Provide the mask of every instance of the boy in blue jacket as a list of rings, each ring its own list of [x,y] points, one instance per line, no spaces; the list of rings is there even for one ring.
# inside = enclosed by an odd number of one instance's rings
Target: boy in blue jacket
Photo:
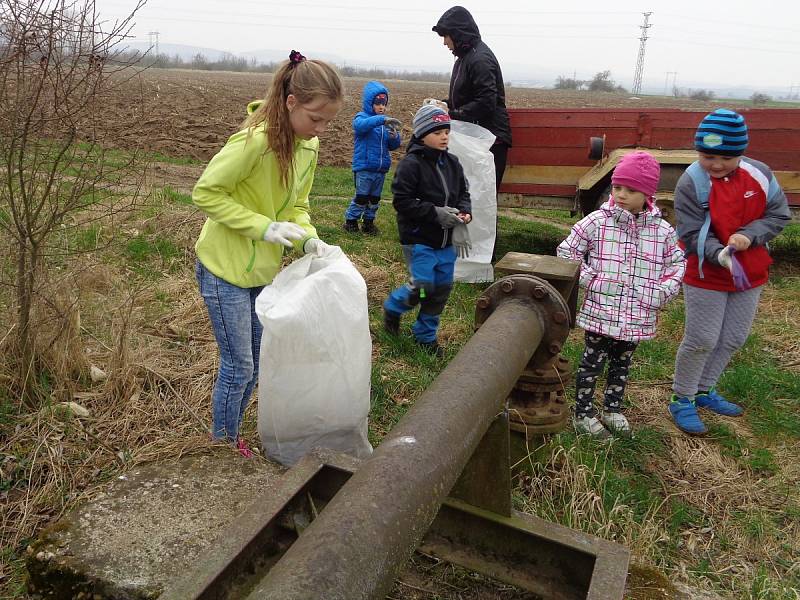
[[[458,159],[447,152],[450,129],[450,118],[444,109],[428,104],[419,109],[413,119],[413,134],[404,158],[399,162],[392,185],[393,200],[404,257],[410,273],[410,281],[394,290],[384,302],[384,327],[392,336],[399,333],[401,315],[419,305],[419,313],[412,329],[415,341],[426,350],[439,357],[444,354],[436,339],[441,314],[452,289],[456,255],[466,256],[469,244],[466,226],[471,220],[471,202],[466,179]]]
[[[385,176],[391,164],[390,151],[398,148],[401,144],[400,121],[385,115],[388,102],[388,89],[378,81],[370,81],[365,84],[362,96],[362,110],[356,114],[353,120],[354,142],[352,169],[354,174],[355,194],[345,213],[344,229],[349,232],[359,232],[358,221],[363,217],[363,226],[361,230],[366,234],[375,235],[379,233],[374,221],[378,209]]]

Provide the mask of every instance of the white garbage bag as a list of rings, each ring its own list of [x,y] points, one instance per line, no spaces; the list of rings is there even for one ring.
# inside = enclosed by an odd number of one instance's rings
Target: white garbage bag
[[[494,134],[479,125],[463,121],[452,120],[448,151],[459,159],[468,182],[472,206],[472,221],[468,225],[472,246],[469,257],[465,259],[458,258],[456,262],[454,280],[464,282],[483,282],[494,281],[493,268],[491,262],[496,233],[497,206],[494,159],[490,149],[495,140]]]
[[[292,465],[315,446],[348,453],[362,459],[373,451],[367,439],[367,420],[370,404],[371,348],[366,285],[361,275],[341,250],[337,250],[325,259],[307,255],[283,269],[256,299],[256,313],[264,328],[260,351],[258,393],[258,430],[262,445],[268,456],[286,465]]]

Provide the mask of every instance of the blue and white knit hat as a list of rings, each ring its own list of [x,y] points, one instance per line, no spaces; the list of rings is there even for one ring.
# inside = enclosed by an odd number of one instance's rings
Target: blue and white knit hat
[[[447,112],[440,108],[432,104],[425,104],[415,114],[412,121],[413,133],[415,137],[421,140],[427,134],[440,129],[450,128],[450,118]]]
[[[726,109],[718,109],[704,117],[698,128],[695,137],[695,149],[700,152],[711,154],[729,156],[738,156],[743,155],[748,144],[748,130],[743,116],[733,111]]]

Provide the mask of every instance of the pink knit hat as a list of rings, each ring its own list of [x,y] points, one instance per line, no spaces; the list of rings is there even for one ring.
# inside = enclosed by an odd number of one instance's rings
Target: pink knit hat
[[[611,180],[612,185],[623,185],[636,191],[643,192],[649,199],[655,195],[660,177],[660,166],[657,160],[649,153],[642,151],[637,151],[624,155],[614,170]]]

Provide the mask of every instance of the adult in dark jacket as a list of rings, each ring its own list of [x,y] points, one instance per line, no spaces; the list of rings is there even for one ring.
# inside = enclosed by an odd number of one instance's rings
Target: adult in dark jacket
[[[478,27],[469,11],[461,6],[454,6],[444,13],[432,30],[442,36],[445,44],[456,57],[451,76],[447,102],[451,118],[476,123],[491,131],[497,138],[491,149],[494,158],[497,190],[500,185],[505,170],[508,150],[512,144],[511,129],[505,103],[504,83],[500,66],[491,49],[482,41]]]

